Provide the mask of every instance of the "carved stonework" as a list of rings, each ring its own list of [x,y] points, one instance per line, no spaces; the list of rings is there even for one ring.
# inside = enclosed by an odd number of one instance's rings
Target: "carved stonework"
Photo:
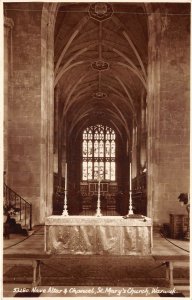
[[[100,71],[108,70],[109,68],[109,64],[106,62],[102,60],[98,60],[98,61],[93,62],[91,66],[92,66],[93,69]]]
[[[161,16],[161,35],[163,36],[165,31],[167,30],[169,25],[168,11],[166,8],[165,13],[165,14]]]
[[[95,98],[102,99],[107,97],[107,94],[103,92],[99,91],[93,94],[94,99]]]
[[[6,27],[10,29],[12,29],[14,25],[14,23],[12,19],[10,18],[4,17],[4,27]]]
[[[113,13],[113,9],[111,4],[107,3],[94,3],[90,5],[89,11],[90,17],[98,21],[102,21],[107,19],[111,17]]]

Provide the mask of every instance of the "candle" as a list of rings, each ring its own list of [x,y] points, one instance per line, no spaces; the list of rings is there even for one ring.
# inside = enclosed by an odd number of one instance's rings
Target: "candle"
[[[100,163],[98,163],[98,182],[100,182]]]
[[[67,162],[65,165],[65,192],[67,189]]]
[[[130,190],[132,190],[132,176],[131,163],[130,164]]]
[[[64,203],[64,209],[62,215],[64,216],[68,216],[67,203],[67,162],[65,165],[65,188]]]

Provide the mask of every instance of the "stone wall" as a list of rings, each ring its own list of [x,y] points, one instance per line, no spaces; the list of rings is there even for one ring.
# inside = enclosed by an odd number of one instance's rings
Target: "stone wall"
[[[34,215],[33,222],[36,223],[38,219],[40,191],[40,148],[41,126],[41,11],[42,5],[35,3],[14,3],[8,5],[9,10],[4,11],[8,16],[13,19],[14,25],[12,37],[12,73],[12,90],[9,96],[8,104],[9,108],[8,125],[8,169],[6,181],[9,186],[25,199],[32,202]]]
[[[160,92],[159,115],[159,142],[156,149],[158,172],[157,182],[155,183],[157,191],[156,193],[157,197],[154,201],[153,214],[154,212],[154,221],[158,223],[169,222],[169,213],[175,213],[186,214],[186,210],[180,206],[178,199],[179,193],[189,193],[189,115],[190,109],[189,104],[190,94],[189,90],[190,54],[190,24],[189,26],[190,19],[188,15],[180,15],[164,16],[161,25],[160,62]]]

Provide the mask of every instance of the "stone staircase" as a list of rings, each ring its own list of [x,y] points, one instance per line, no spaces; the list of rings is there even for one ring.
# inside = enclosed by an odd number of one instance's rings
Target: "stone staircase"
[[[4,185],[4,211],[6,211],[7,218],[6,222],[8,229],[9,233],[19,233],[24,235],[28,235],[28,231],[33,229],[32,228],[32,204],[31,204],[25,200],[5,184]]]

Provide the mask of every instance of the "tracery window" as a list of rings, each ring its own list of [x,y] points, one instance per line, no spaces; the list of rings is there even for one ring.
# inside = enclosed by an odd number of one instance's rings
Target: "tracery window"
[[[115,163],[116,153],[116,135],[114,130],[107,126],[98,124],[97,125],[91,126],[87,128],[83,131],[82,140],[82,180],[99,180],[97,179],[106,180],[115,181],[116,177],[116,167]]]

